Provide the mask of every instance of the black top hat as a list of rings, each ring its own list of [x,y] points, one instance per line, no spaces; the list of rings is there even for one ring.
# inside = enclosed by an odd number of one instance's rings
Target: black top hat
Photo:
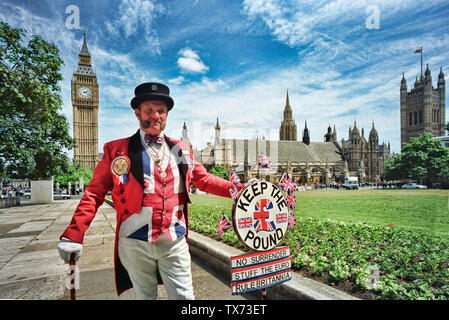
[[[169,111],[173,108],[174,104],[173,99],[169,96],[170,92],[169,88],[165,85],[160,83],[149,82],[147,83],[143,83],[137,86],[134,91],[135,97],[131,101],[131,108],[136,109],[143,102],[149,100],[158,100],[166,102],[167,106],[167,110]]]

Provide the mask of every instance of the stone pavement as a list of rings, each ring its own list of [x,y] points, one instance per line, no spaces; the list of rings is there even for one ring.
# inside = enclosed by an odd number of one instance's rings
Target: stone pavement
[[[66,288],[69,266],[60,259],[57,247],[59,237],[69,223],[78,203],[79,199],[53,201],[51,204],[32,204],[24,200],[22,206],[0,209],[0,299],[70,299],[70,293]],[[106,203],[100,207],[85,236],[83,251],[83,256],[77,262],[80,282],[77,291],[77,299],[102,299],[109,300],[113,299],[128,300],[134,297],[131,289],[117,297],[115,290],[113,264],[113,255],[115,227],[115,210]],[[204,267],[193,258],[192,263],[192,272],[195,297],[200,300],[215,300],[246,299],[246,296],[232,296],[230,286],[219,277],[211,270]],[[160,299],[168,299],[164,288],[161,284],[158,289]]]

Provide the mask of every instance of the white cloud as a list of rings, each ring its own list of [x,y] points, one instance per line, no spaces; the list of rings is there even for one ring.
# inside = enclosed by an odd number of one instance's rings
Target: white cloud
[[[118,19],[113,19],[105,22],[106,28],[110,33],[118,35],[122,34],[127,38],[141,34],[142,34],[146,42],[146,49],[152,54],[161,55],[159,37],[153,25],[154,19],[165,12],[165,7],[152,0],[121,0],[118,10],[120,14]]]
[[[186,79],[182,76],[178,76],[178,77],[171,79],[168,80],[168,83],[172,85],[178,85],[182,84],[185,80]]]
[[[189,73],[204,73],[208,71],[209,67],[204,64],[200,58],[197,52],[189,48],[183,48],[178,52],[180,56],[177,61],[178,66],[180,67],[182,72]]]

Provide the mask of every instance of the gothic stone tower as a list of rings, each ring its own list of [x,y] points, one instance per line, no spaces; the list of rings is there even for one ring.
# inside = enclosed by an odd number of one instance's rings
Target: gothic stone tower
[[[441,136],[445,135],[445,84],[444,75],[441,67],[438,79],[437,88],[433,88],[431,74],[428,64],[424,76],[421,74],[420,78],[415,80],[414,87],[408,93],[406,80],[403,74],[400,87],[401,141],[401,145],[408,142],[411,137],[415,137],[424,132],[429,132],[436,136]]]
[[[385,161],[391,157],[390,148],[390,144],[383,143],[379,145],[379,136],[373,122],[371,130],[367,141],[364,135],[364,128],[361,129],[361,134],[354,120],[354,128],[349,127],[349,137],[346,141],[342,138],[342,151],[347,162],[349,171],[361,173],[365,174],[366,181],[373,182],[377,182],[381,180],[385,167]]]
[[[84,31],[83,44],[79,56],[77,69],[73,74],[71,85],[71,93],[73,109],[73,135],[77,145],[74,151],[74,160],[82,166],[90,170],[94,170],[97,164],[98,150],[98,119],[99,97],[99,89],[96,75],[92,68],[91,57],[86,44],[86,35]]]
[[[288,92],[287,90],[286,104],[283,113],[283,119],[281,123],[280,130],[280,140],[284,140],[297,141],[297,128],[294,118],[293,120],[292,110],[289,101],[289,97]]]

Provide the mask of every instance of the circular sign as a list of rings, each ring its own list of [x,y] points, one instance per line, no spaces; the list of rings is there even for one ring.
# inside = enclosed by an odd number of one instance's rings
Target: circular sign
[[[120,176],[128,173],[130,165],[129,164],[130,161],[129,161],[128,157],[124,156],[119,156],[112,161],[111,168],[114,174],[118,175]]]
[[[261,180],[247,186],[240,191],[236,202],[233,206],[233,227],[240,240],[248,247],[257,251],[265,251],[276,247],[283,238],[287,229],[288,223],[288,209],[283,192],[279,187],[271,183]]]

